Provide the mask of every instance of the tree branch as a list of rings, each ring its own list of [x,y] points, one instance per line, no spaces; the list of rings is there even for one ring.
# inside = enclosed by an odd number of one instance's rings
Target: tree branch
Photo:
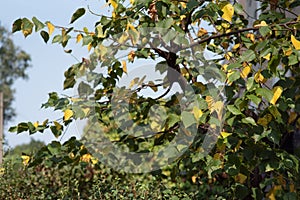
[[[259,30],[260,27],[258,25],[257,27],[253,27],[240,29],[233,31],[225,33],[213,35],[198,41],[193,43],[189,46],[184,48],[184,49],[191,48],[197,45],[207,42],[211,41],[210,40],[224,37],[234,35],[245,32],[250,31],[255,31]],[[277,24],[280,26],[287,27],[285,26],[296,24],[300,22],[294,21],[291,22],[289,22],[282,24]]]

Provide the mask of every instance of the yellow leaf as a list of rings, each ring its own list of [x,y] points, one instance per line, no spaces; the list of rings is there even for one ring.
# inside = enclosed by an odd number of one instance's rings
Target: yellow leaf
[[[226,22],[222,22],[221,25],[223,28],[228,29],[230,27],[230,23]]]
[[[131,88],[138,83],[139,79],[139,77],[135,77],[137,78],[132,79],[129,85],[129,88]]]
[[[28,30],[22,30],[23,33],[25,37],[31,34],[32,32],[32,30],[30,29],[26,29]]]
[[[225,132],[221,132],[222,139],[223,137],[224,139],[233,134],[231,133]]]
[[[283,91],[282,87],[278,86],[277,86],[273,88],[273,97],[270,102],[270,103],[274,105],[276,104],[276,102],[281,95]]]
[[[235,44],[233,47],[233,50],[235,50],[240,47],[240,43],[237,43],[239,44]]]
[[[90,51],[93,46],[92,43],[89,43],[87,49],[88,47],[88,51]]]
[[[234,152],[237,152],[239,149],[243,141],[241,140],[240,139],[234,149]]]
[[[204,113],[200,110],[202,109],[200,109],[196,106],[193,107],[193,111],[194,117],[198,120],[203,114]]]
[[[123,68],[123,72],[127,73],[127,68],[126,61],[123,60],[122,63]]]
[[[214,102],[214,99],[210,96],[206,96],[205,101],[207,102],[209,110],[210,109],[211,109]]]
[[[91,157],[91,160],[92,164],[97,164],[98,163],[98,159],[94,157]]]
[[[241,75],[242,78],[247,78],[248,75],[251,71],[251,67],[248,65],[244,67],[240,75]]]
[[[64,116],[64,121],[66,121],[70,119],[73,115],[73,111],[69,109],[67,109],[66,111],[65,109]]]
[[[57,130],[62,130],[63,126],[56,121],[53,121],[54,125],[55,125]]]
[[[255,35],[253,33],[249,33],[245,36],[248,38],[253,42],[255,42]]]
[[[271,53],[266,54],[268,55],[263,56],[264,59],[269,60],[270,60]]]
[[[47,119],[41,124],[44,126],[46,126],[49,120]]]
[[[259,27],[268,26],[266,22],[265,21],[261,21],[261,23],[254,26],[255,27]]]
[[[261,75],[261,70],[260,70],[255,74],[254,79],[257,83],[261,82],[259,83],[265,83],[266,81],[266,80],[262,74]]]
[[[72,160],[75,156],[73,152],[72,151],[70,154],[69,152],[69,156]]]
[[[5,172],[5,168],[0,168],[0,176],[2,176]]]
[[[294,121],[297,117],[297,113],[295,112],[291,112],[289,116],[288,123],[289,124],[291,124],[293,121],[294,123]]]
[[[82,109],[85,114],[86,117],[90,111],[90,108],[84,108]]]
[[[296,39],[294,35],[291,35],[291,39],[292,43],[296,50],[300,50],[300,41]]]
[[[259,118],[257,122],[257,124],[264,126],[262,127],[267,127],[268,123],[268,121],[264,118]]]
[[[202,36],[207,34],[208,33],[206,29],[202,28],[200,28],[197,34],[198,37],[202,37]]]
[[[295,192],[295,185],[293,183],[289,185],[290,192]]]
[[[202,91],[202,92],[206,90],[206,86],[202,83],[200,82],[195,82],[194,85]]]
[[[76,43],[80,42],[83,37],[82,34],[78,34],[76,38]]]
[[[219,153],[215,153],[213,157],[215,160],[220,160],[221,158],[221,154]]]
[[[47,22],[47,24],[49,36],[51,36],[55,28],[53,24],[49,22]]]
[[[229,82],[229,78],[233,73],[234,75],[234,71],[232,70],[228,70],[227,75],[226,73],[227,81],[226,82],[231,85],[232,83],[230,80]]]
[[[73,97],[69,99],[73,102],[79,102],[81,100],[78,98],[73,98]]]
[[[130,4],[133,5],[135,1],[134,0],[130,0]]]
[[[28,164],[30,160],[30,156],[26,155],[22,155],[21,157],[23,161],[23,164],[26,165]]]
[[[38,121],[33,124],[36,129],[39,125],[39,122]]]
[[[180,4],[185,10],[186,6],[186,3],[184,2],[180,2]]]
[[[223,66],[222,64],[222,70],[226,72],[227,70],[228,64],[224,64]]]
[[[91,158],[92,158],[91,154],[87,153],[87,154],[82,155],[80,159],[81,161],[86,162],[90,162]]]
[[[128,60],[131,62],[133,62],[135,57],[135,52],[132,50],[128,55]]]
[[[84,27],[83,30],[87,35],[89,32],[88,28],[86,27]]]
[[[172,173],[168,170],[163,170],[161,173],[164,175],[169,177],[171,174]]]
[[[287,48],[289,49],[283,49],[284,55],[289,56],[293,53],[291,52],[293,52],[291,47]]]
[[[279,185],[274,185],[276,186],[272,186],[274,187],[268,192],[267,197],[271,200],[276,200],[276,193],[278,190],[282,190],[281,186]]]
[[[227,4],[222,8],[222,12],[223,12],[222,18],[229,22],[233,21],[232,20],[232,19],[234,12],[234,7],[229,3]]]
[[[109,0],[109,2],[113,7],[115,10],[118,6],[118,3],[117,2],[113,0]]]
[[[227,52],[225,55],[225,59],[230,60],[233,56],[232,52]]]
[[[156,130],[160,129],[160,126],[162,126],[155,121],[152,121],[150,124],[150,126],[152,130]]]
[[[216,111],[218,115],[219,120],[222,116],[222,112],[224,107],[224,103],[222,101],[218,101],[214,103],[213,104],[211,109],[211,113],[214,111]]]
[[[112,13],[112,17],[114,20],[117,16],[115,11],[113,11]]]
[[[239,174],[235,177],[235,181],[241,183],[242,184],[246,181],[247,177],[247,176],[241,173],[237,173]]]
[[[119,43],[122,44],[127,41],[128,37],[128,34],[125,32],[123,32],[123,34],[121,36],[118,40]]]
[[[191,177],[193,183],[196,183],[197,179],[197,177],[195,175]]]
[[[267,114],[263,117],[258,119],[257,124],[264,126],[262,127],[267,127],[268,125],[272,120],[272,115],[271,114]]]

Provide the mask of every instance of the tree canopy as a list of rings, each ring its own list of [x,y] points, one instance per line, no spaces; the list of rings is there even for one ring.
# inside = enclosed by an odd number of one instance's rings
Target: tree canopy
[[[27,78],[26,70],[30,65],[30,56],[26,52],[22,50],[14,44],[11,38],[10,34],[4,27],[0,26],[0,66],[1,64],[0,73],[0,90],[4,95],[4,122],[11,120],[15,115],[15,111],[13,107],[12,108],[12,104],[14,97],[14,93],[13,84],[16,79],[21,78]]]
[[[167,188],[176,188],[179,192],[177,197],[183,193],[193,199],[215,198],[244,199],[280,198],[287,199],[299,199],[299,155],[293,145],[293,140],[300,124],[299,113],[300,105],[299,92],[300,31],[300,17],[292,11],[300,5],[299,1],[259,1],[258,15],[253,24],[249,24],[249,16],[239,2],[198,0],[180,1],[158,0],[107,0],[106,5],[112,10],[107,16],[90,8],[79,8],[71,15],[69,27],[62,27],[48,21],[43,23],[35,17],[17,19],[13,25],[13,32],[21,31],[26,38],[34,31],[39,33],[45,42],[59,43],[67,53],[73,53],[67,44],[72,41],[81,44],[91,51],[90,57],[70,67],[65,73],[64,89],[77,88],[77,94],[73,96],[60,96],[55,92],[50,93],[48,101],[41,107],[62,111],[62,118],[58,120],[46,119],[43,123],[33,122],[22,122],[9,130],[18,133],[28,131],[31,135],[49,128],[56,137],[60,137],[71,122],[80,119],[87,119],[88,123],[80,140],[72,138],[64,144],[54,141],[25,162],[31,167],[42,166],[60,169],[66,165],[89,163],[92,167],[105,165],[120,173],[150,173],[165,181]],[[78,19],[89,13],[100,17],[95,23],[93,30],[75,27]]]

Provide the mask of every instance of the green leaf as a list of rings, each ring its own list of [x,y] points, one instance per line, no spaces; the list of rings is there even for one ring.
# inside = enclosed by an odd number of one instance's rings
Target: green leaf
[[[21,122],[23,123],[19,123],[17,127],[17,133],[22,133],[20,132],[28,131],[29,128],[27,123]]]
[[[67,49],[69,50],[64,50],[65,53],[72,53],[72,49]]]
[[[245,62],[250,62],[256,58],[255,52],[252,50],[246,50],[242,55],[240,58],[242,61],[242,62],[247,61]]]
[[[249,191],[247,187],[243,185],[239,184],[236,186],[236,192],[235,190],[236,198],[240,199],[244,199],[249,193]]]
[[[236,115],[241,115],[242,113],[240,110],[233,105],[227,105],[227,109],[233,114]]]
[[[260,101],[261,103],[261,98],[260,98],[253,94],[249,94],[251,95],[247,95],[247,98],[251,100],[251,101],[257,105],[259,105]]]
[[[52,141],[47,147],[51,154],[54,155],[59,153],[61,148],[61,144],[60,143],[56,141]]]
[[[64,82],[64,90],[70,88],[71,88],[75,85],[76,81],[74,77],[75,76],[71,76],[71,77],[66,78]]]
[[[62,42],[62,36],[61,35],[58,35],[54,36],[54,37],[52,41],[52,43],[58,43]]]
[[[179,116],[174,114],[170,114],[169,116],[168,114],[168,126],[170,127],[174,126],[174,124],[180,121],[180,117]]]
[[[294,65],[298,63],[298,59],[296,55],[292,54],[288,57],[288,64],[290,65]]]
[[[228,80],[231,82],[233,82],[239,79],[240,77],[240,72],[236,70],[237,71],[235,71],[231,74],[229,75]]]
[[[19,31],[22,29],[22,19],[21,18],[19,19],[15,21],[14,21],[12,29],[12,33]]]
[[[32,20],[35,26],[35,31],[37,32],[45,27],[45,25],[35,17],[33,17]]]
[[[88,35],[89,36],[84,36],[83,39],[83,44],[82,42],[83,47],[85,45],[87,45],[93,41],[93,40],[92,36]]]
[[[242,121],[242,122],[246,124],[250,124],[256,126],[256,124],[255,120],[251,117],[245,117],[247,118],[243,118]]]
[[[156,27],[168,29],[172,26],[173,22],[173,18],[167,18],[167,19],[160,21],[156,24]]]
[[[54,136],[57,138],[62,134],[62,130],[57,128],[57,126],[51,126],[50,129]]]
[[[8,131],[11,132],[17,132],[18,127],[16,126],[12,126],[14,127],[10,127]]]
[[[277,55],[273,55],[271,60],[269,61],[268,66],[275,75],[277,70],[277,69],[280,63],[280,57]]]
[[[187,128],[193,124],[196,123],[196,119],[195,119],[193,114],[189,112],[183,111],[181,115],[181,119],[183,122],[185,128]]]
[[[45,43],[47,43],[49,39],[49,34],[45,31],[41,31],[40,34],[43,39]]]
[[[78,8],[72,16],[70,23],[73,23],[74,22],[79,18],[85,14],[85,9],[83,8],[79,8],[79,10]]]
[[[234,11],[239,15],[243,15],[244,14],[244,10],[242,5],[238,3],[235,3],[234,6]]]
[[[22,31],[24,36],[26,37],[32,33],[33,25],[33,23],[29,20],[27,18],[23,18],[22,21]]]
[[[102,25],[98,25],[96,28],[96,34],[98,38],[105,38],[107,33],[107,31],[106,29],[103,33],[103,26]]]
[[[271,33],[271,29],[267,26],[263,26],[259,28],[259,31],[264,38],[267,34]]]
[[[272,91],[265,88],[257,88],[255,91],[257,95],[264,97],[266,100],[270,102],[273,97],[273,93]]]
[[[246,84],[246,89],[249,91],[251,91],[254,85],[254,77],[249,77]]]
[[[174,30],[170,29],[166,34],[164,34],[162,38],[165,43],[167,44],[176,37],[176,32]]]
[[[81,82],[78,87],[78,90],[79,96],[87,96],[93,93],[94,91],[91,87],[91,86],[83,82]]]

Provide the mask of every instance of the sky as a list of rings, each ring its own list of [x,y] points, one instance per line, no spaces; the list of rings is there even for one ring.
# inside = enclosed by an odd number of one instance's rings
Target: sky
[[[84,47],[81,48],[80,45],[75,45],[75,38],[67,48],[68,49],[73,48],[73,56],[65,53],[63,48],[57,44],[51,44],[51,38],[46,45],[38,33],[33,32],[33,34],[25,38],[21,32],[17,32],[12,35],[13,42],[32,57],[32,67],[27,71],[29,76],[29,80],[17,80],[14,85],[16,91],[14,104],[12,105],[16,108],[17,117],[6,125],[4,129],[5,138],[8,143],[8,147],[13,147],[17,145],[30,142],[31,138],[48,143],[56,139],[49,130],[43,133],[37,133],[31,136],[27,133],[16,134],[8,132],[8,127],[17,125],[20,122],[37,121],[42,122],[46,119],[53,120],[62,116],[62,113],[57,113],[50,109],[41,109],[41,105],[47,101],[49,92],[56,92],[61,95],[66,94],[63,90],[64,73],[72,64],[76,64],[82,57],[88,57],[88,50]],[[49,1],[33,0],[10,0],[1,2],[0,11],[0,24],[10,30],[14,21],[19,18],[25,17],[31,19],[35,16],[42,22],[50,21],[55,25],[64,26],[68,26],[72,15],[77,9],[82,7],[87,8],[88,4],[94,12],[100,14],[108,11],[104,5],[105,1],[95,0],[53,0]],[[100,18],[87,12],[85,16],[74,22],[76,29],[81,29],[85,26],[92,29],[94,23]],[[80,124],[74,122],[66,133],[63,138],[58,138],[58,140],[65,141],[73,135],[79,135]],[[76,91],[67,91],[70,95]]]
[[[41,109],[41,105],[47,101],[49,92],[56,92],[60,95],[76,95],[76,90],[63,91],[64,72],[72,65],[81,61],[83,57],[87,58],[89,53],[86,47],[81,47],[81,45],[75,44],[75,37],[69,43],[66,49],[73,49],[72,55],[65,53],[63,48],[57,44],[51,44],[51,38],[47,44],[45,44],[39,33],[34,32],[26,38],[23,36],[22,32],[17,32],[12,35],[13,42],[32,57],[32,67],[27,71],[29,76],[29,80],[16,80],[14,86],[16,90],[15,99],[13,106],[16,110],[17,116],[13,121],[8,122],[4,130],[5,138],[8,144],[6,147],[10,148],[21,144],[30,142],[31,139],[40,140],[48,143],[54,140],[66,141],[72,136],[80,136],[84,125],[83,122],[72,123],[62,138],[55,138],[49,130],[42,133],[37,133],[30,136],[26,133],[17,134],[8,132],[9,127],[14,126],[21,122],[42,122],[46,119],[53,120],[63,117],[61,112],[55,112],[51,109]],[[110,8],[105,5],[105,0],[53,0],[49,1],[33,0],[11,0],[2,2],[0,9],[0,24],[10,30],[14,21],[20,18],[25,17],[29,19],[36,17],[43,22],[49,21],[57,26],[70,27],[69,23],[72,15],[77,9],[82,7],[86,8],[89,6],[94,13],[101,14],[108,14]],[[90,30],[94,30],[94,23],[99,20],[99,16],[94,15],[87,11],[86,14],[75,22],[75,29],[82,30],[84,26]],[[57,29],[54,35],[60,33]],[[209,28],[205,24],[204,27]]]

